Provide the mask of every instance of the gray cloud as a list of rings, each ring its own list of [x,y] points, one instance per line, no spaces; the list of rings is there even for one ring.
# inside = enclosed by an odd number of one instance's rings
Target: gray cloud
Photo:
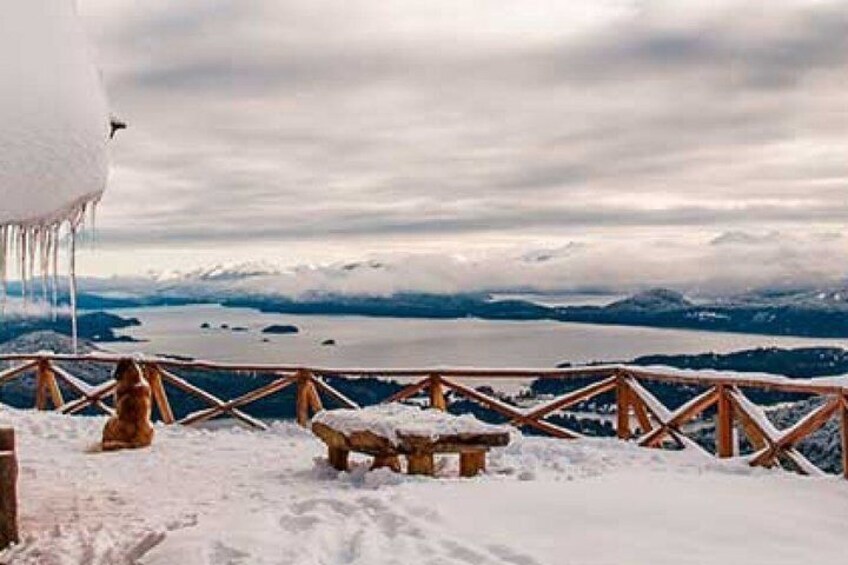
[[[276,243],[282,250],[302,247],[323,261],[316,239],[352,257],[403,247],[413,253],[435,238],[447,254],[492,244],[520,246],[541,240],[565,241],[587,234],[637,240],[658,231],[675,240],[677,231],[836,232],[845,224],[848,139],[848,2],[710,2],[681,4],[663,1],[559,3],[537,1],[380,3],[291,0],[200,0],[168,1],[84,0],[80,8],[94,39],[116,111],[132,124],[115,145],[113,182],[100,211],[100,245],[107,249],[170,248],[164,263],[226,241],[248,258]],[[87,263],[95,272],[110,272],[109,259]],[[708,245],[693,235],[691,245]]]

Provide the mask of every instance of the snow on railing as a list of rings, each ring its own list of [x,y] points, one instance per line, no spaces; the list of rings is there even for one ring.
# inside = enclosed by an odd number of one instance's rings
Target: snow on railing
[[[572,439],[583,437],[580,433],[548,419],[605,394],[614,396],[616,436],[623,440],[632,440],[644,447],[674,446],[713,453],[686,435],[688,424],[697,421],[714,425],[714,454],[719,458],[746,457],[750,465],[768,467],[783,466],[807,475],[824,473],[797,449],[798,444],[836,417],[840,423],[842,475],[848,480],[848,376],[798,380],[770,374],[682,370],[666,367],[641,367],[617,364],[554,369],[488,369],[472,368],[338,369],[266,364],[238,364],[137,356],[131,358],[142,370],[149,383],[160,420],[166,424],[198,424],[226,415],[252,428],[265,429],[267,424],[244,411],[246,407],[294,386],[295,419],[303,426],[309,425],[310,416],[323,409],[323,397],[344,408],[359,408],[357,403],[328,383],[329,379],[385,378],[413,380],[382,402],[418,401],[444,411],[457,399],[465,399],[496,413],[513,425],[557,438]],[[0,362],[13,365],[0,372],[0,386],[29,373],[35,373],[35,408],[75,414],[90,408],[112,415],[111,396],[117,386],[113,378],[93,385],[70,373],[66,366],[90,364],[110,366],[127,356],[107,354],[69,355],[44,353],[0,355]],[[579,380],[578,388],[524,409],[466,383],[479,379],[494,382],[505,379]],[[746,389],[808,395],[822,398],[811,411],[786,428],[778,429],[759,406],[744,393]],[[184,375],[190,372],[218,372],[266,377],[269,382],[230,399],[222,399],[197,385]],[[648,389],[646,382],[676,386],[682,391],[700,389],[676,409],[671,410]],[[178,390],[206,406],[178,418],[171,406],[169,391]],[[739,442],[741,434],[750,442],[754,452],[741,456]],[[65,392],[75,395],[74,399],[65,401]]]

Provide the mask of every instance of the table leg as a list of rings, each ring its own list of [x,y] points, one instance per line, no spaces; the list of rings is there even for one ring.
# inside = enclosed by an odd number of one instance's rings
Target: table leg
[[[421,475],[434,476],[434,458],[433,453],[429,453],[421,453],[411,454],[407,456],[407,460],[408,464],[407,471],[409,475]]]
[[[473,477],[486,469],[486,452],[481,450],[479,451],[470,451],[460,453],[460,475],[463,477]]]
[[[383,456],[376,456],[374,457],[371,469],[375,469],[387,467],[388,468],[395,472],[401,472],[400,462],[397,455],[385,455]]]
[[[348,471],[348,461],[349,451],[347,450],[335,447],[328,447],[328,456],[330,465],[334,468],[340,471]]]

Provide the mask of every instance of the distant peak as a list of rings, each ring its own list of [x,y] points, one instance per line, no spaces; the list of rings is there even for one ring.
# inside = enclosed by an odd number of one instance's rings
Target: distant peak
[[[606,307],[612,309],[626,309],[657,310],[689,307],[693,305],[684,295],[676,291],[665,288],[655,288],[640,292],[622,300],[611,303]]]

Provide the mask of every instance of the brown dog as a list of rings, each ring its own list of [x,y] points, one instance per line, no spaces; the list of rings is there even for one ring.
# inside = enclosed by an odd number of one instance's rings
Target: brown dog
[[[150,421],[152,408],[150,387],[137,364],[130,360],[121,360],[116,367],[114,377],[118,384],[115,393],[116,405],[116,414],[108,420],[103,432],[102,447],[105,451],[129,448],[137,448],[149,446],[153,441],[154,430]]]

